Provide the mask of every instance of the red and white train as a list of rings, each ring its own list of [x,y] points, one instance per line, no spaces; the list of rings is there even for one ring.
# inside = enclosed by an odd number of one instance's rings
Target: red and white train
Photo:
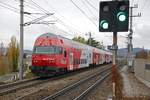
[[[35,74],[42,76],[46,76],[54,73],[58,73],[62,71],[67,71],[74,70],[86,67],[88,67],[91,65],[97,65],[106,63],[110,63],[112,59],[112,53],[107,51],[101,50],[97,48],[93,47],[83,44],[79,43],[69,39],[51,33],[47,33],[38,37],[34,45],[32,57],[32,62],[31,71]]]

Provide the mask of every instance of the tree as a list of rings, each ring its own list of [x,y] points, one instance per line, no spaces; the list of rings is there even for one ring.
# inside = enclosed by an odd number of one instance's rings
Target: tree
[[[18,67],[18,63],[19,53],[19,45],[17,41],[15,36],[12,36],[11,38],[11,42],[9,43],[8,50],[7,52],[9,65],[12,70],[13,71],[17,71]]]
[[[78,37],[74,37],[72,40],[85,44],[86,44],[86,40],[83,38],[79,36]]]
[[[103,42],[96,41],[94,38],[91,38],[91,46],[101,49],[105,49],[105,45],[104,47]],[[87,43],[88,44],[90,45],[90,40],[88,38]]]
[[[105,47],[103,43],[103,41],[98,43],[100,44],[96,47],[100,49],[105,49]]]
[[[6,64],[7,60],[4,54],[5,50],[4,47],[4,43],[2,41],[0,44],[0,74],[4,74],[8,71],[7,68]]]
[[[105,49],[105,45],[104,47],[103,42],[99,42],[97,41],[93,38],[91,38],[91,45],[90,43],[90,39],[87,40],[87,41],[83,38],[79,36],[78,37],[74,37],[72,40],[85,44],[87,44],[100,49]]]
[[[0,56],[3,56],[4,54],[4,45],[2,41],[0,44]]]

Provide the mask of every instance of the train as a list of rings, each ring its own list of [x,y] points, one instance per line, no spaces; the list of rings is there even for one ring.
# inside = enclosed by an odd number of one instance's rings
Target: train
[[[51,33],[46,33],[41,35],[35,40],[35,41],[33,49],[32,58],[31,72],[39,76],[48,76],[54,74],[63,72],[76,70],[78,69],[85,68],[90,66],[94,66],[106,63],[106,64],[111,63],[112,59],[112,53],[108,51],[99,49],[91,46],[74,41],[70,39],[68,39],[59,35],[58,35]]]

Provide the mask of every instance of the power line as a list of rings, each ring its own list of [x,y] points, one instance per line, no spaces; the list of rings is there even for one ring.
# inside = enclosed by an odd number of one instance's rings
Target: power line
[[[46,14],[50,12],[49,11],[44,9],[45,8],[43,8],[38,4],[32,0],[29,0],[33,3],[31,4],[38,8],[43,12]],[[66,28],[67,25],[62,21],[60,19],[56,17],[61,23],[61,24],[65,26]],[[25,3],[29,3],[29,4],[31,3],[27,2]],[[64,24],[62,24],[62,23],[63,23]],[[67,28],[68,28],[68,27],[67,26]]]
[[[0,1],[0,3],[9,7],[14,9],[19,10],[19,9],[12,6],[6,3]]]
[[[43,13],[47,14],[45,13],[49,13],[49,11],[48,11],[43,8],[38,4],[34,1],[32,0],[30,0],[32,4],[33,5],[43,12]],[[26,1],[26,3],[29,3],[30,5],[30,3]]]
[[[56,10],[47,0],[43,0],[47,3],[46,4],[50,5],[48,7],[52,8],[52,10],[53,8],[55,12],[56,12],[63,18],[72,25],[76,27],[79,27],[75,25],[65,17]],[[81,33],[80,31],[75,28],[72,29],[75,30]],[[56,17],[58,19],[64,24],[64,22],[58,18]],[[71,28],[73,28],[65,24],[65,28],[66,26]]]
[[[84,1],[88,3],[86,4],[88,4],[94,9],[98,12],[100,11],[95,7],[87,0]]]
[[[36,3],[32,0],[31,0],[34,4],[44,11],[46,12],[50,12],[46,10]],[[68,28],[66,24],[58,18],[56,17],[61,23],[63,25]]]
[[[96,18],[97,18],[99,17],[95,16],[86,3],[82,0],[81,1],[86,7],[91,14]]]
[[[19,12],[11,8],[0,4],[0,6],[4,8],[14,12],[18,14]]]
[[[0,2],[0,6],[11,11],[16,13],[19,14],[19,9],[16,8],[11,6],[12,5],[10,5]],[[32,19],[32,17],[26,15],[25,17],[29,17],[28,18]]]
[[[19,9],[14,7],[10,5],[0,1],[0,3],[2,7],[13,11],[19,13]]]
[[[94,24],[96,23],[92,21],[90,17],[88,17],[88,16],[77,4],[72,0],[70,0],[73,5],[81,11],[79,12],[82,12],[85,16],[86,17],[96,26],[98,25]]]

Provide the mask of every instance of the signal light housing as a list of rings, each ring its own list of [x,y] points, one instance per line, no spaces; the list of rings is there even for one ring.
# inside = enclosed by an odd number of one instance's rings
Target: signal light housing
[[[101,2],[100,3],[99,21],[99,31],[102,32],[124,32],[128,31],[129,17],[129,1],[103,1]]]

